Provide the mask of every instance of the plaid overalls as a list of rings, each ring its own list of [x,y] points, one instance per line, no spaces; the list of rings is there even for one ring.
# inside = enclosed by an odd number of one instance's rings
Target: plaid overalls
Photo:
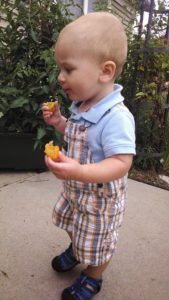
[[[66,181],[63,183],[64,188],[59,199],[54,208],[53,213],[53,223],[57,226],[67,231],[72,233],[72,240],[74,253],[77,258],[82,264],[96,266],[101,265],[110,260],[114,252],[117,240],[117,231],[122,222],[125,208],[125,204],[127,196],[127,176],[124,177],[109,183],[85,183],[72,180]],[[61,151],[68,156],[77,160],[81,164],[89,164],[93,163],[91,151],[88,146],[88,127],[93,125],[88,123],[83,125],[78,123],[74,123],[69,120],[65,131],[64,139],[66,147]]]

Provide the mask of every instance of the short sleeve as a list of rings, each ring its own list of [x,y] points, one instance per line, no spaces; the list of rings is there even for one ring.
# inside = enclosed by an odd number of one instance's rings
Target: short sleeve
[[[134,119],[132,115],[126,107],[118,108],[116,109],[116,113],[109,114],[103,128],[101,138],[101,142],[105,157],[109,157],[113,155],[120,154],[134,154],[136,153],[135,146],[135,126]]]

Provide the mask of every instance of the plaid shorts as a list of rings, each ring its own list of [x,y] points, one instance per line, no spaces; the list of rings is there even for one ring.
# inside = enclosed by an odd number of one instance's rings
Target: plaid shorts
[[[119,182],[114,190],[114,194],[105,196],[105,187],[100,188],[99,191],[95,191],[75,188],[69,186],[65,186],[64,190],[54,208],[53,213],[53,223],[57,226],[71,233],[74,253],[77,258],[82,264],[96,266],[101,265],[110,260],[114,252],[117,241],[118,229],[122,223],[125,207],[126,197],[126,193],[120,193],[119,185],[122,180],[118,180]]]

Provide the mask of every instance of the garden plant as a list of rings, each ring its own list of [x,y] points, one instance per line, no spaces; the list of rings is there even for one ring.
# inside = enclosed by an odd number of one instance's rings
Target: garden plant
[[[70,7],[75,4],[69,0],[69,4],[65,4],[61,1],[35,0],[28,0],[24,1],[18,0],[13,1],[7,0],[1,0],[0,3],[0,97],[0,132],[7,133],[31,133],[35,134],[35,148],[43,144],[46,137],[50,136],[54,139],[59,139],[58,133],[55,133],[51,127],[45,125],[42,119],[41,111],[40,107],[42,102],[46,101],[50,98],[58,98],[62,109],[67,113],[68,107],[66,97],[61,90],[57,80],[58,70],[54,58],[54,45],[59,31],[68,23],[72,20],[73,15],[70,11]]]
[[[130,4],[135,11],[126,29],[128,34],[129,48],[127,62],[119,82],[125,87],[123,93],[125,97],[127,105],[135,117],[136,125],[137,147],[137,154],[134,160],[134,165],[137,169],[161,171],[169,169],[169,107],[169,19],[169,0],[159,0],[155,7],[155,1],[143,1],[124,1],[124,7],[126,4],[126,12]],[[114,7],[108,6],[109,1],[105,1],[103,9],[107,7],[114,12]],[[103,2],[98,0],[96,3],[96,9],[101,9]],[[148,23],[144,21],[147,14]]]

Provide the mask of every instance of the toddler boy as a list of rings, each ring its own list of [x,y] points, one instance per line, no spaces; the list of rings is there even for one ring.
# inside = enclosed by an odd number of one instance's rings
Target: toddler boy
[[[120,74],[127,57],[127,38],[121,22],[114,15],[104,12],[94,12],[81,17],[67,25],[60,33],[55,46],[55,55],[57,64],[60,69],[58,80],[72,102],[71,109],[71,115],[68,120],[62,115],[57,105],[54,113],[50,112],[45,102],[42,107],[45,123],[52,125],[64,134],[64,145],[62,150],[59,154],[59,161],[55,162],[45,156],[46,164],[56,177],[63,180],[63,190],[53,212],[53,221],[55,225],[67,231],[71,241],[67,250],[53,259],[52,266],[56,272],[66,272],[82,262],[85,267],[80,276],[72,285],[64,290],[62,294],[62,300],[89,300],[100,291],[102,283],[102,275],[109,263],[116,247],[118,230],[122,222],[127,196],[127,174],[131,166],[135,148],[134,118],[123,103],[123,98],[121,94],[122,87],[114,82]]]

